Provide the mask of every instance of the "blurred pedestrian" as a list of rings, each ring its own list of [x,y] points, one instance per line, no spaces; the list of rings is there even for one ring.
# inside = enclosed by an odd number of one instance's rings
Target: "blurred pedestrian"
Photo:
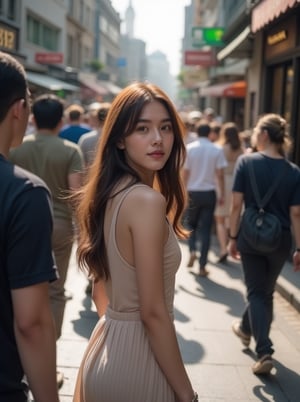
[[[216,145],[209,140],[210,126],[206,121],[200,121],[196,127],[198,138],[197,140],[187,145],[187,156],[183,172],[184,181],[188,192],[189,202],[186,214],[186,220],[188,227],[191,232],[188,240],[189,244],[190,257],[187,266],[192,267],[197,257],[198,242],[201,242],[199,262],[200,266],[199,272],[199,276],[207,276],[208,274],[206,267],[211,238],[211,233],[214,217],[214,212],[216,204],[223,205],[224,199],[224,169],[227,165],[223,150],[222,148]]]
[[[269,374],[274,364],[272,357],[274,350],[272,342],[269,335],[273,318],[273,295],[277,279],[290,253],[292,244],[291,225],[292,224],[296,247],[293,256],[294,267],[295,271],[300,271],[300,168],[286,159],[287,152],[290,142],[287,130],[287,122],[278,114],[267,114],[259,119],[254,130],[253,144],[259,152],[244,155],[238,158],[234,177],[232,207],[230,218],[230,234],[229,251],[231,256],[235,258],[241,257],[245,283],[247,290],[247,305],[241,320],[234,322],[232,328],[234,332],[241,340],[244,346],[248,347],[253,336],[255,343],[255,351],[258,359],[252,368],[254,374]],[[278,248],[270,253],[259,252],[247,243],[239,231],[242,206],[255,206],[256,202],[248,175],[249,163],[253,164],[255,179],[261,198],[276,179],[280,171],[284,170],[284,175],[281,179],[273,196],[264,209],[272,213],[280,220],[282,227],[282,237]]]
[[[230,210],[232,191],[234,167],[237,159],[244,151],[236,124],[232,122],[223,123],[220,133],[220,138],[217,143],[222,146],[227,163],[227,165],[224,170],[224,203],[221,205],[217,205],[215,211],[216,231],[220,249],[220,254],[218,262],[222,263],[226,261],[228,254],[227,250],[228,242],[228,235]]]
[[[204,118],[207,122],[212,123],[215,119],[215,112],[213,108],[209,107],[208,106],[205,110],[204,108],[203,116],[203,120]]]
[[[175,233],[181,237],[184,233],[180,220],[184,204],[184,191],[180,178],[180,168],[186,150],[182,139],[183,127],[171,101],[157,86],[144,83],[134,83],[122,90],[113,101],[101,137],[94,163],[90,169],[87,182],[78,195],[79,248],[78,252],[80,267],[87,267],[94,280],[93,296],[100,316],[106,307],[105,314],[97,324],[92,335],[79,372],[74,401],[87,402],[115,401],[134,402],[175,401],[189,402],[198,400],[192,388],[181,358],[173,322],[173,304],[175,275],[180,263],[180,250]],[[108,307],[101,305],[104,288],[109,302]]]
[[[189,112],[187,116],[190,130],[190,132],[196,133],[196,125],[199,123],[203,116],[202,112],[199,110],[193,110]],[[192,141],[187,141],[190,142]]]
[[[81,149],[83,155],[85,170],[85,175],[94,160],[94,159],[97,146],[107,114],[111,105],[109,102],[98,103],[98,109],[91,109],[90,112],[91,116],[94,116],[94,121],[98,120],[95,124],[95,129],[82,135],[79,140],[78,144]],[[92,291],[92,281],[90,278],[85,290],[86,294],[91,295]],[[96,107],[95,103],[94,106],[92,104],[91,106]]]
[[[209,136],[209,138],[211,142],[215,142],[217,143],[220,139],[221,124],[217,123],[218,122],[213,121],[210,125],[211,130]]]
[[[0,207],[1,211],[0,226],[0,353],[0,401],[28,402],[29,387],[36,402],[58,402],[58,396],[55,373],[56,363],[55,330],[49,302],[48,283],[56,279],[57,275],[51,247],[52,215],[49,192],[46,186],[39,178],[7,161],[10,146],[19,146],[22,141],[26,128],[30,111],[30,96],[23,67],[10,55],[0,52],[0,182]]]
[[[95,125],[95,129],[84,134],[80,138],[78,144],[81,149],[84,159],[85,169],[88,169],[91,164],[92,164],[97,146],[98,141],[101,134],[104,123],[111,104],[107,102],[101,104],[97,109],[91,112],[91,113],[95,114],[95,119],[97,122]]]
[[[61,127],[59,134],[60,138],[66,139],[77,144],[82,134],[87,133],[87,132],[91,131],[91,127],[84,123],[84,116],[85,112],[83,107],[78,104],[71,104],[65,111],[65,116],[67,120],[67,124]]]
[[[54,223],[52,243],[54,253],[59,274],[59,279],[50,285],[50,298],[56,326],[56,339],[60,338],[66,301],[65,284],[74,238],[74,231],[72,207],[67,199],[71,191],[79,188],[82,183],[82,174],[83,164],[82,155],[78,145],[58,137],[58,134],[63,123],[63,114],[64,106],[62,101],[54,95],[46,94],[36,98],[32,108],[33,120],[37,130],[36,134],[25,136],[22,145],[10,151],[10,160],[20,166],[34,173],[45,181],[51,191],[53,203],[54,217]],[[58,373],[58,384],[62,383],[62,373]]]

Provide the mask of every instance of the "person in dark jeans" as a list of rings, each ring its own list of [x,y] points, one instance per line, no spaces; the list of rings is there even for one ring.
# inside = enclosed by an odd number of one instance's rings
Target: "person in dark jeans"
[[[260,118],[254,130],[253,144],[259,152],[243,155],[238,159],[235,171],[234,178],[231,214],[230,219],[230,240],[228,249],[231,256],[236,259],[241,258],[245,284],[247,289],[247,304],[241,320],[233,321],[232,330],[247,348],[250,344],[252,335],[255,341],[255,349],[257,356],[257,360],[252,368],[253,374],[269,374],[274,366],[272,357],[274,350],[270,335],[271,324],[273,319],[273,298],[276,282],[284,264],[290,254],[292,243],[291,228],[292,224],[295,239],[296,249],[293,255],[294,269],[300,271],[300,168],[285,158],[290,143],[286,129],[287,123],[279,114],[268,114]],[[240,215],[244,203],[246,207],[256,205],[254,196],[248,174],[248,163],[252,163],[259,192],[262,197],[281,171],[286,170],[265,210],[277,216],[282,226],[282,237],[279,247],[271,253],[260,253],[248,244],[239,231],[240,225]]]
[[[216,203],[222,204],[224,201],[224,169],[227,165],[223,150],[222,148],[215,145],[208,138],[211,130],[210,126],[207,122],[202,120],[196,126],[196,131],[199,138],[191,143],[187,145],[187,156],[183,172],[183,176],[185,184],[189,197],[189,204],[185,216],[185,221],[190,231],[189,243],[190,257],[187,266],[192,267],[197,257],[196,253],[199,240],[201,242],[199,262],[199,276],[204,277],[208,275],[206,267],[212,228]]]
[[[216,192],[214,190],[208,191],[188,192],[189,199],[188,216],[188,224],[191,231],[188,241],[190,251],[193,256],[197,249],[197,241],[201,240],[201,251],[199,259],[200,267],[205,267],[207,263],[207,258],[209,250],[210,244],[211,229],[213,224],[215,205],[216,207]]]

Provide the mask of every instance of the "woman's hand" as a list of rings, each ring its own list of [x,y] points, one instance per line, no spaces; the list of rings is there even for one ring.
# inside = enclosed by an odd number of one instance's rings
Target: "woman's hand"
[[[227,249],[230,256],[235,259],[238,260],[240,260],[240,254],[237,248],[237,244],[236,239],[230,239],[228,245]]]
[[[298,251],[296,250],[293,255],[293,260],[294,270],[295,272],[300,271],[300,251]]]

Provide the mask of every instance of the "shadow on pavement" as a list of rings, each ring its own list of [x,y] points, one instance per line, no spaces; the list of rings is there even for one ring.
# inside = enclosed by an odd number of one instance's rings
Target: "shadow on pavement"
[[[233,288],[229,288],[219,284],[213,281],[208,277],[200,277],[193,273],[190,273],[195,276],[195,280],[197,281],[199,285],[198,290],[201,298],[213,301],[228,306],[228,313],[235,317],[240,317],[241,312],[245,305],[245,299],[243,294],[239,291]]]
[[[182,322],[180,323],[185,323],[190,321],[190,318],[186,315],[184,314],[174,307],[174,320],[177,321]]]
[[[75,332],[81,336],[85,337],[85,338],[89,339],[92,332],[96,324],[99,319],[97,312],[92,310],[92,300],[90,296],[86,296],[83,300],[82,303],[84,310],[79,311],[80,318],[75,320],[72,320],[73,327]]]
[[[204,349],[201,345],[201,344],[193,340],[187,340],[184,338],[177,332],[177,337],[182,356],[184,364],[198,364],[201,360],[204,355]]]

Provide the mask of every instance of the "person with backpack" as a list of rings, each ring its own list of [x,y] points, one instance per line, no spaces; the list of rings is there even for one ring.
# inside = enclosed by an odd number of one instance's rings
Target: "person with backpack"
[[[245,347],[250,346],[251,338],[254,337],[257,360],[252,368],[253,374],[269,374],[274,366],[272,356],[274,352],[273,344],[270,338],[270,332],[273,315],[273,296],[277,279],[283,267],[291,252],[292,242],[292,227],[294,237],[295,249],[293,255],[294,271],[300,271],[300,171],[299,167],[289,161],[287,157],[291,142],[287,132],[287,123],[285,119],[277,114],[270,113],[263,116],[258,120],[252,136],[252,144],[258,152],[243,155],[239,157],[235,168],[230,219],[230,227],[228,252],[235,259],[241,259],[247,293],[247,304],[241,319],[233,322],[232,327],[234,334],[238,336]],[[242,208],[249,209],[257,208],[257,194],[262,200],[270,187],[274,188],[272,195],[261,212],[274,215],[281,223],[281,237],[277,247],[271,251],[270,245],[262,250],[262,242],[254,243],[256,228],[252,228],[253,238],[245,237],[245,220],[241,219]],[[253,188],[253,182],[255,182],[258,195]],[[251,177],[251,169],[253,171],[254,181]],[[277,181],[276,187],[272,185]]]

